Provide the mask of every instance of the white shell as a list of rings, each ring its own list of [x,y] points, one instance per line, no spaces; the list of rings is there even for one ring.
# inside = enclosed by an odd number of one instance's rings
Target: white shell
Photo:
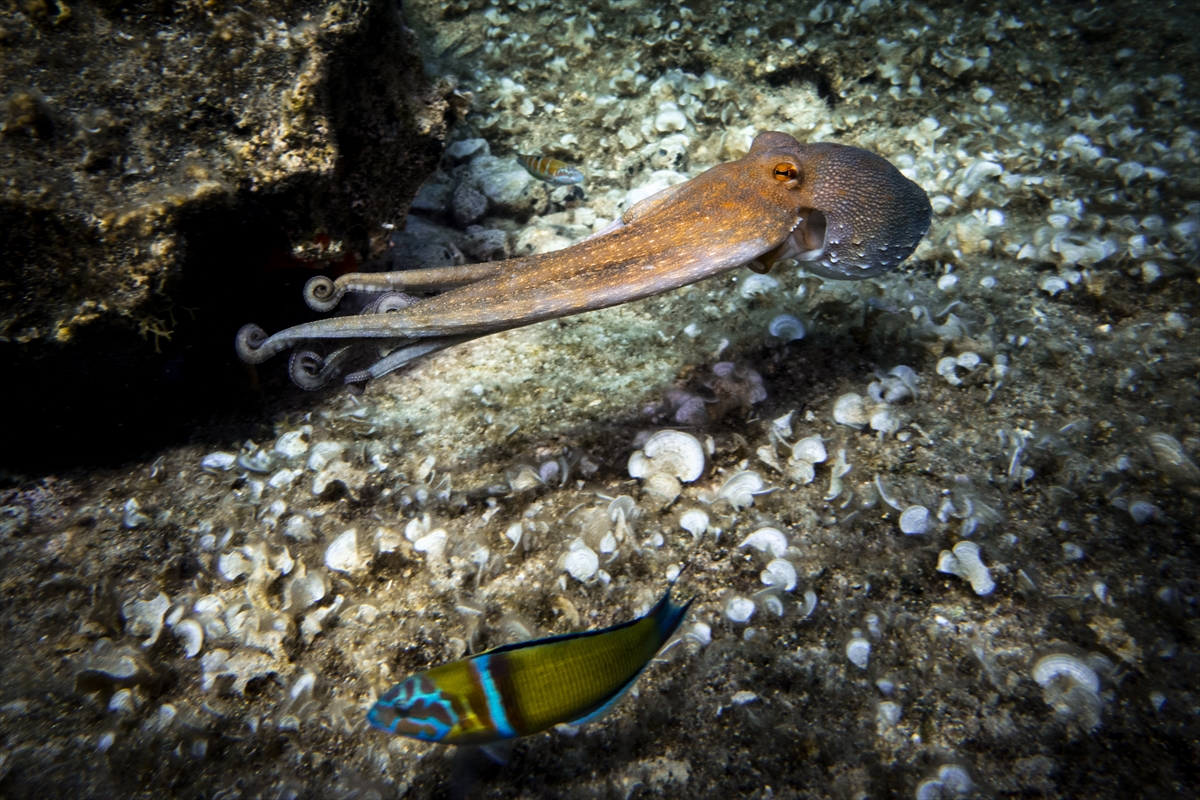
[[[435,560],[441,558],[446,544],[448,540],[448,533],[443,529],[437,529],[419,538],[413,542],[414,550],[426,553],[430,558]]]
[[[785,342],[796,341],[804,338],[806,331],[805,327],[799,319],[792,315],[784,314],[774,317],[769,324],[769,331],[771,335]]]
[[[302,429],[285,433],[278,438],[274,447],[275,452],[289,459],[301,458],[308,453],[309,445],[305,439],[312,434],[311,426],[304,426]]]
[[[654,472],[645,479],[644,492],[659,503],[663,507],[668,506],[678,498],[681,492],[681,483],[675,476],[661,472]]]
[[[1174,479],[1188,483],[1195,483],[1200,481],[1200,467],[1187,455],[1178,439],[1168,434],[1162,433],[1155,433],[1148,436],[1148,446],[1158,468]]]
[[[804,602],[798,609],[802,618],[807,618],[812,614],[816,607],[818,602],[818,598],[815,592],[811,589],[804,592]]]
[[[987,567],[982,563],[979,546],[969,541],[961,541],[950,551],[941,551],[937,568],[940,572],[957,575],[969,581],[976,594],[982,596],[990,594],[994,589],[995,584]]]
[[[376,552],[380,554],[385,554],[395,552],[399,549],[402,540],[400,535],[392,529],[380,527],[376,529],[373,537],[374,547]]]
[[[861,634],[856,634],[847,644],[845,650],[848,659],[854,664],[861,669],[866,669],[868,665],[871,648],[870,642],[861,636]]]
[[[565,571],[578,581],[585,582],[591,580],[596,574],[599,569],[599,556],[590,548],[585,545],[573,549],[568,553],[563,563]]]
[[[815,469],[812,463],[806,460],[799,460],[791,459],[788,464],[786,475],[791,481],[799,485],[807,485],[811,483],[815,480]]]
[[[784,555],[788,547],[788,541],[785,534],[773,527],[765,527],[755,531],[748,536],[739,544],[739,548],[752,547],[761,552],[769,552],[773,557],[778,558]]]
[[[692,509],[681,515],[679,523],[681,528],[691,533],[695,539],[700,539],[707,530],[709,523],[709,516],[703,510],[697,509]]]
[[[958,366],[957,358],[948,356],[941,359],[937,362],[936,369],[937,373],[953,385],[959,385],[963,382],[957,375],[956,370]]]
[[[620,495],[611,501],[607,509],[607,513],[610,520],[615,523],[620,519],[627,520],[632,520],[641,513],[632,497],[628,495]]]
[[[793,447],[792,457],[798,461],[806,461],[812,463],[823,463],[827,458],[827,451],[820,436],[808,436],[797,441]]]
[[[687,638],[692,640],[702,646],[706,646],[712,642],[711,627],[705,623],[701,622],[695,622],[687,632],[682,635]]]
[[[598,545],[599,552],[606,555],[614,552],[617,547],[617,541],[612,531],[608,531],[604,535]]]
[[[919,505],[914,505],[906,508],[901,514],[899,522],[901,531],[907,535],[923,534],[929,531],[930,523],[930,512],[926,507]]]
[[[877,708],[877,725],[881,728],[885,729],[893,727],[899,722],[902,716],[902,710],[899,704],[892,701],[882,701]]]
[[[939,768],[938,779],[942,784],[944,792],[948,792],[952,796],[965,796],[973,790],[974,785],[968,773],[961,767],[950,763]]]
[[[783,468],[773,445],[764,445],[756,448],[756,454],[760,461],[777,471],[781,472]]]
[[[753,471],[743,471],[735,474],[726,481],[718,492],[718,498],[726,500],[737,509],[753,505],[753,495],[762,492],[765,485],[760,475]]]
[[[776,558],[770,562],[760,576],[762,581],[766,585],[780,588],[789,592],[796,588],[797,580],[796,568],[787,560]]]
[[[125,603],[122,607],[122,613],[126,621],[126,633],[135,636],[144,636],[149,637],[142,643],[142,647],[150,647],[157,641],[164,624],[164,617],[170,606],[170,602],[167,596],[161,592],[152,599],[145,601],[135,599]]]
[[[636,478],[644,478],[651,474],[651,464],[649,460],[640,449],[631,454],[628,464],[628,471],[631,477]]]
[[[539,473],[532,467],[528,465],[521,465],[516,469],[515,474],[511,475],[508,479],[510,487],[514,492],[526,491],[543,485],[543,481]]]
[[[836,423],[859,429],[865,426],[868,421],[868,417],[863,398],[855,393],[850,393],[840,396],[834,405],[833,418]]]
[[[735,595],[728,600],[725,605],[725,616],[734,623],[744,623],[750,620],[756,611],[756,607],[753,601],[747,598]]]
[[[871,429],[885,435],[890,435],[898,431],[901,426],[900,420],[890,408],[883,407],[870,416],[869,424]]]
[[[109,701],[108,710],[120,714],[131,714],[136,710],[134,698],[132,691],[128,688],[122,688],[113,694]]]
[[[629,475],[636,478],[644,478],[653,473],[660,472],[672,475],[685,483],[694,481],[702,475],[705,465],[705,456],[703,446],[695,437],[684,432],[672,430],[664,430],[654,434],[646,442],[641,451],[634,452],[629,461]]]
[[[320,442],[311,446],[307,463],[307,467],[314,472],[320,472],[332,463],[341,459],[344,446],[334,442]]]
[[[1130,515],[1137,524],[1141,525],[1153,519],[1157,514],[1159,510],[1155,505],[1146,501],[1139,500],[1130,504],[1128,510]]]
[[[776,291],[779,286],[779,281],[770,275],[758,273],[751,273],[742,280],[739,290],[741,297],[748,299],[755,296],[768,295]]]
[[[360,568],[361,562],[358,552],[357,534],[355,529],[349,529],[336,538],[326,549],[324,556],[325,565],[330,569],[345,573],[353,572]]]
[[[758,695],[754,692],[742,690],[737,692],[732,696],[731,701],[734,705],[742,706],[755,701],[758,699]]]
[[[201,468],[211,470],[229,470],[236,462],[236,455],[223,452],[215,452],[207,455],[201,460]]]
[[[297,614],[307,609],[324,598],[327,590],[326,584],[321,575],[315,573],[293,578],[285,587],[284,610],[293,614]]]
[[[311,541],[314,536],[311,523],[306,517],[297,514],[290,517],[285,521],[283,528],[284,535],[300,542],[306,542]]]
[[[1096,672],[1080,659],[1067,654],[1052,654],[1043,657],[1036,662],[1032,672],[1033,678],[1039,685],[1044,687],[1060,676],[1065,676],[1073,683],[1083,687],[1094,693],[1098,693],[1100,688],[1100,679]]]
[[[185,657],[189,659],[198,655],[203,646],[204,638],[204,629],[196,620],[188,619],[180,622],[171,629],[180,640],[184,650]]]
[[[310,695],[315,687],[316,678],[312,672],[305,670],[297,679],[289,691],[290,698],[294,701]]]

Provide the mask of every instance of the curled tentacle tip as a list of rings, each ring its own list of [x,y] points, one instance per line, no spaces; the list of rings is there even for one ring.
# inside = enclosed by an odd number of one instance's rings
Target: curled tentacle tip
[[[254,324],[247,324],[240,329],[236,337],[235,344],[238,355],[245,362],[253,364],[261,363],[273,354],[269,352],[263,354],[262,347],[269,337],[261,327]]]
[[[343,293],[339,292],[334,281],[324,276],[315,276],[306,283],[304,290],[304,298],[309,307],[317,311],[328,311],[333,309],[339,302]]]
[[[305,390],[315,390],[326,384],[331,376],[332,370],[326,369],[326,360],[318,354],[309,350],[295,350],[289,362],[289,374],[295,384]]]

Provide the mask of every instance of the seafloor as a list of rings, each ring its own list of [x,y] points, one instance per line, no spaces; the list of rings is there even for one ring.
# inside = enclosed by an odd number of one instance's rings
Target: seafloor
[[[405,4],[432,73],[455,77],[472,104],[440,169],[424,187],[389,259],[425,266],[556,249],[600,229],[637,198],[744,153],[756,131],[857,145],[885,155],[930,194],[935,212],[931,231],[911,259],[885,278],[837,284],[785,264],[764,280],[743,269],[650,300],[488,337],[369,384],[360,397],[335,387],[301,397],[275,380],[253,436],[214,440],[214,427],[198,421],[196,438],[122,467],[23,475],[3,496],[0,691],[0,797],[371,798],[449,796],[454,773],[450,749],[382,735],[363,722],[373,698],[407,673],[503,642],[609,624],[645,611],[683,566],[678,592],[698,598],[682,636],[607,720],[521,740],[506,766],[478,770],[465,790],[484,797],[1063,797],[1195,797],[1200,780],[1198,269],[1200,154],[1195,13],[1182,4],[925,4],[901,1],[653,4],[454,1]],[[689,432],[707,453],[702,476],[686,484],[630,478],[628,458],[654,431]],[[516,152],[557,156],[585,170],[583,185],[557,188],[523,179],[511,159]],[[282,375],[282,357],[257,370]]]

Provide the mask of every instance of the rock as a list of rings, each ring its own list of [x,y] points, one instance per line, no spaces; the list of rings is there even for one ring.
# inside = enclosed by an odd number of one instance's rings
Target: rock
[[[667,188],[683,183],[688,180],[687,176],[672,170],[655,170],[649,177],[647,181],[633,188],[625,195],[624,208],[628,209],[637,203]]]
[[[494,213],[523,221],[533,214],[543,214],[548,206],[549,194],[546,185],[534,178],[521,166],[511,159],[502,159],[490,156],[481,156],[471,162],[465,180],[489,200]]]
[[[452,203],[455,222],[460,226],[465,228],[481,219],[486,213],[488,209],[488,200],[481,192],[466,184],[461,184],[454,193]]]
[[[247,9],[215,4],[180,13],[168,5],[83,2],[62,9],[64,25],[40,14],[15,13],[3,23],[5,74],[21,76],[0,108],[0,183],[6,187],[0,210],[0,353],[8,380],[41,388],[45,395],[24,427],[0,433],[0,449],[28,469],[49,468],[56,457],[38,432],[54,426],[96,455],[65,448],[72,460],[120,457],[152,447],[239,394],[245,368],[229,362],[231,332],[251,320],[275,330],[303,315],[303,304],[281,305],[278,285],[265,280],[268,270],[330,260],[352,267],[384,223],[396,223],[437,161],[451,112],[452,81],[426,79],[415,37],[394,10],[377,3],[295,4],[266,0]]]
[[[163,284],[179,277],[193,237],[182,237],[184,223],[205,230],[204,213],[237,204],[246,190],[270,206],[273,218],[297,241],[321,232],[353,252],[367,248],[367,232],[400,215],[436,162],[438,138],[444,137],[447,85],[430,86],[424,77],[416,40],[395,15],[373,13],[365,6],[308,7],[267,1],[246,12],[214,6],[194,14],[173,14],[167,7],[141,6],[136,19],[119,5],[85,3],[71,14],[71,25],[40,27],[25,14],[6,22],[6,60],[15,64],[40,64],[34,87],[8,103],[6,128],[17,132],[1,137],[7,199],[0,213],[0,251],[7,256],[0,302],[0,335],[22,341],[44,339],[66,342],[99,319],[121,314],[137,321],[168,301]],[[108,92],[109,82],[85,77],[99,63],[123,91]]]
[[[421,185],[410,206],[411,211],[439,217],[444,215],[450,210],[453,187],[447,177],[439,173]]]
[[[689,137],[683,134],[678,133],[664,137],[658,142],[648,145],[642,150],[649,158],[650,166],[655,170],[671,170],[679,172],[686,172],[688,168],[688,150],[690,143]]]
[[[479,156],[490,156],[490,147],[487,141],[481,138],[473,138],[454,142],[448,145],[444,153],[444,160],[452,165],[466,163]]]
[[[505,231],[497,229],[487,229],[477,226],[472,226],[462,241],[462,248],[465,254],[477,262],[502,260],[510,257],[511,253],[508,236]]]
[[[458,245],[461,235],[458,231],[429,221],[411,214],[406,219],[405,229],[390,236],[389,248],[381,258],[381,269],[388,270],[416,269],[462,265],[466,262]]]

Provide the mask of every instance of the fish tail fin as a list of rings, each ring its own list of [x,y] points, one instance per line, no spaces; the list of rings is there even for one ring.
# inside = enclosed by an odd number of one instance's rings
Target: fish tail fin
[[[696,597],[689,598],[685,603],[679,604],[672,601],[670,593],[676,581],[672,581],[655,607],[651,610],[650,615],[656,622],[661,638],[661,642],[665,642],[672,636],[682,623]]]

